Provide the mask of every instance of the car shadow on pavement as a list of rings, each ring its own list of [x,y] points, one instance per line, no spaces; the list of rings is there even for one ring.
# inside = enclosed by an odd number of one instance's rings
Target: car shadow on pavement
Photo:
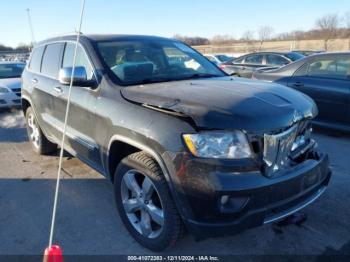
[[[99,255],[104,254],[125,254],[146,253],[144,249],[135,243],[124,228],[115,208],[112,184],[108,180],[102,179],[65,179],[61,181],[56,227],[54,242],[62,247],[65,253],[70,255],[83,254]],[[25,178],[23,179],[0,179],[0,237],[1,241],[0,250],[0,255],[41,255],[48,244],[49,232],[56,179],[35,179]]]

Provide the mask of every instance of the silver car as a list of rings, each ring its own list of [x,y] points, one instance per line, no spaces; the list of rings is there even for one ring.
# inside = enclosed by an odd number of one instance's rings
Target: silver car
[[[17,106],[21,106],[21,76],[23,71],[25,67],[25,63],[19,62],[0,62],[0,108],[5,108]]]

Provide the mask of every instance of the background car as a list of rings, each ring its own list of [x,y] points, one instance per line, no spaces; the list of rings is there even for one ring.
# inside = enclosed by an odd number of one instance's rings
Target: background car
[[[254,53],[242,56],[236,59],[233,59],[220,65],[220,68],[230,75],[242,77],[251,78],[253,73],[257,69],[267,67],[273,68],[277,68],[288,64],[303,58],[306,57],[301,54],[293,52],[257,52],[259,53]]]
[[[25,67],[25,63],[19,62],[0,62],[0,108],[6,108],[14,106],[17,106],[21,105],[21,75]]]
[[[253,78],[261,80],[273,81],[296,89],[308,95],[315,100],[319,109],[319,115],[316,120],[316,124],[341,130],[350,131],[350,52],[344,53],[326,53],[310,56],[305,59],[275,70],[261,71],[254,72]]]
[[[223,54],[205,54],[204,56],[212,62],[217,65],[221,65],[220,64],[228,61],[233,59],[233,57]]]

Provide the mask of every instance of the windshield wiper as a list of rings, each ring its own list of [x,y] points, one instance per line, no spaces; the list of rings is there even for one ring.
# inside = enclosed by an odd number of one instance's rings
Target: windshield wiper
[[[183,78],[186,79],[193,79],[208,78],[221,77],[218,75],[213,74],[201,73],[196,73],[191,75],[190,75],[186,77]]]
[[[196,74],[192,74],[192,75],[175,78],[167,77],[162,77],[146,78],[138,81],[133,84],[149,84],[163,82],[178,81],[192,79],[209,78],[220,77],[219,75],[200,73],[194,73]]]

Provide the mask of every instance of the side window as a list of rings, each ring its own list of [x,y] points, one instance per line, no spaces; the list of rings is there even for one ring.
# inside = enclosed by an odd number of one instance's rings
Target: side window
[[[242,58],[234,59],[232,61],[233,64],[241,64],[243,61],[245,57]]]
[[[253,64],[258,65],[262,64],[263,60],[263,55],[251,55],[253,56],[249,56],[245,58],[245,64]]]
[[[266,61],[267,65],[272,65],[281,66],[285,65],[289,63],[289,61],[283,57],[279,55],[275,55],[271,54],[272,55],[267,55],[266,57]]]
[[[42,68],[41,72],[46,75],[55,78],[59,77],[58,76],[61,58],[62,44],[60,43],[54,43],[56,44],[51,44],[47,45],[44,54],[42,62]]]
[[[42,46],[35,48],[33,51],[29,65],[29,69],[36,73],[40,73],[42,58],[43,53],[45,48],[45,46]]]
[[[343,79],[347,79],[350,71],[350,57],[346,57],[342,56],[344,57],[328,57],[314,61],[311,63],[308,69],[308,76],[317,77],[328,78]]]
[[[81,46],[79,45],[78,47],[76,61],[76,66],[83,67],[85,68],[87,75],[87,80],[92,80],[94,76],[93,69],[91,65],[87,56]],[[72,43],[66,43],[63,60],[62,67],[72,67],[73,65],[74,54],[75,50],[76,44]]]

